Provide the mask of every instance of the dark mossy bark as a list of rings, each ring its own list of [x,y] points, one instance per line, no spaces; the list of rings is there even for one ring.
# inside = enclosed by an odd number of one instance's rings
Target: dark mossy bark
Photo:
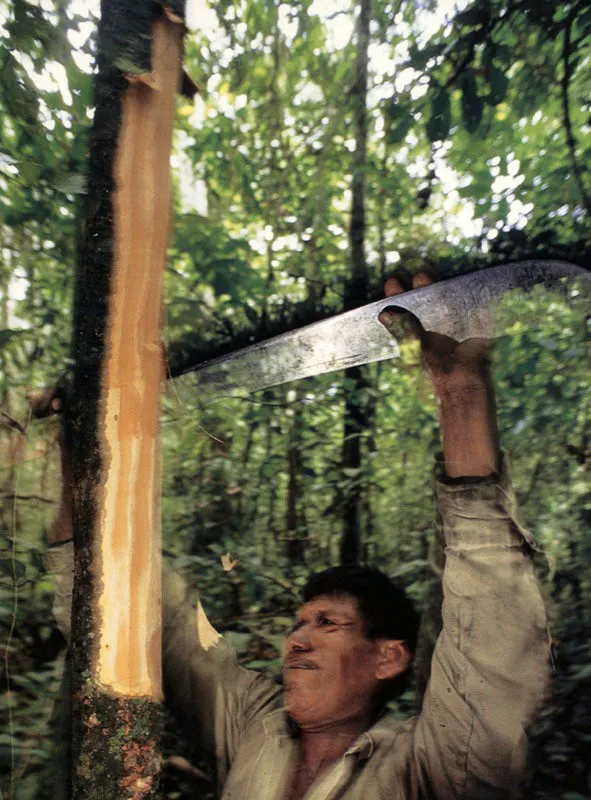
[[[72,454],[73,498],[73,523],[75,546],[75,574],[73,600],[72,673],[72,796],[78,799],[156,797],[159,765],[160,702],[148,696],[132,697],[118,694],[100,686],[96,678],[98,635],[102,621],[96,600],[102,584],[102,568],[97,562],[97,533],[104,497],[103,488],[106,466],[104,439],[101,432],[101,415],[105,361],[107,357],[108,324],[114,280],[116,246],[114,220],[115,166],[122,128],[125,98],[130,86],[129,75],[150,73],[152,36],[156,20],[162,15],[164,4],[147,0],[102,0],[97,47],[98,72],[95,84],[95,111],[90,146],[85,224],[75,283],[73,350],[74,369],[71,395],[67,407],[66,431]],[[166,3],[182,17],[183,3]]]
[[[158,797],[158,780],[160,769],[160,737],[163,724],[162,705],[151,698],[138,698],[114,696],[85,682],[78,699],[79,705],[84,712],[78,716],[75,732],[82,744],[78,751],[74,796],[86,800],[100,800],[112,796],[129,800],[150,800]],[[108,794],[115,789],[116,795]]]
[[[98,73],[95,83],[95,113],[91,135],[84,237],[75,283],[73,356],[75,364],[67,427],[72,452],[73,480],[73,522],[76,550],[75,580],[73,600],[73,630],[74,698],[91,676],[91,667],[95,660],[94,630],[96,622],[92,603],[96,592],[95,572],[92,568],[92,541],[101,504],[102,449],[99,437],[99,422],[102,372],[105,355],[106,326],[114,262],[113,192],[115,188],[114,165],[121,126],[124,94],[129,84],[124,73],[113,66],[114,25],[122,25],[121,4],[113,0],[104,0],[98,35]],[[73,741],[80,741],[80,734],[75,725]],[[74,717],[78,717],[82,709],[75,708]]]

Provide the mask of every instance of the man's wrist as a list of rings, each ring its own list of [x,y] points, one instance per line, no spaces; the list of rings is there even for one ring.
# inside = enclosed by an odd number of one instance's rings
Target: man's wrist
[[[499,483],[500,478],[500,471],[495,471],[485,475],[471,475],[451,477],[444,470],[438,477],[440,483],[450,486],[477,486],[483,484]]]
[[[493,397],[493,385],[491,376],[459,375],[461,376],[447,376],[434,382],[434,390],[440,407],[460,409],[472,408],[477,405],[481,405]]]

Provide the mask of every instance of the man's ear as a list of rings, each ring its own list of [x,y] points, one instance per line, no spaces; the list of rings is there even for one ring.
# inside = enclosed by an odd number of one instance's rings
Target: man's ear
[[[406,671],[413,659],[413,656],[403,640],[380,639],[379,646],[378,658],[376,666],[376,678],[379,680],[389,680]]]

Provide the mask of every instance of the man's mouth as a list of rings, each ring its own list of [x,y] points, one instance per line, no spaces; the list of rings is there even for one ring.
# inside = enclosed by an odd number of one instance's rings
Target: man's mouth
[[[289,660],[286,665],[286,670],[317,670],[318,666],[314,663],[308,660],[293,659],[295,660]]]

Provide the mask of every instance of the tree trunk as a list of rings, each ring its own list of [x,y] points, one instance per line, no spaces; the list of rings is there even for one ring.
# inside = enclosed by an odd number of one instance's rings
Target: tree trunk
[[[303,424],[302,392],[299,383],[295,391],[295,399],[291,410],[293,414],[290,419],[287,437],[287,469],[288,475],[286,525],[286,554],[290,565],[301,564],[305,563],[305,542],[303,534],[305,530],[305,520],[301,502],[302,456],[301,455]]]
[[[374,515],[373,490],[375,478],[375,465],[373,459],[377,452],[377,433],[376,429],[377,415],[377,392],[376,388],[379,384],[379,380],[382,368],[382,362],[378,362],[372,372],[372,385],[369,389],[367,398],[366,415],[367,434],[365,451],[367,460],[367,467],[364,478],[362,505],[362,515],[364,536],[363,559],[364,563],[368,563],[371,559],[370,552],[370,546],[375,550],[375,522]]]
[[[8,423],[7,417],[1,417],[0,424],[0,451],[0,532],[10,531],[14,507],[15,463],[18,449],[24,442],[19,441],[15,444],[15,431]],[[5,415],[11,416],[12,412],[9,389],[8,362],[0,350],[0,408]],[[5,282],[0,288],[0,329],[10,329],[9,298],[9,282],[7,278]],[[12,530],[12,537],[16,532]]]
[[[352,179],[352,203],[349,233],[351,260],[351,276],[345,291],[345,311],[367,302],[368,276],[365,254],[365,238],[366,220],[365,197],[367,158],[367,91],[369,32],[371,13],[371,0],[361,0],[356,27],[356,42],[357,52],[355,78],[352,94],[353,100],[353,117],[356,146],[353,160]],[[346,389],[344,419],[343,468],[351,479],[345,492],[343,512],[343,535],[341,543],[341,563],[353,563],[358,561],[360,553],[361,531],[361,507],[362,497],[360,475],[362,460],[362,433],[367,423],[365,410],[366,370],[362,367],[352,367],[346,371]]]
[[[160,339],[161,291],[170,202],[169,158],[182,48],[182,2],[168,2],[166,10],[150,0],[103,0],[99,32],[95,114],[91,143],[85,237],[77,274],[74,313],[74,379],[67,432],[73,455],[73,513],[75,552],[72,653],[73,663],[73,797],[78,798],[154,798],[160,761],[159,738],[161,711],[161,590],[159,438],[159,386],[162,372]]]

